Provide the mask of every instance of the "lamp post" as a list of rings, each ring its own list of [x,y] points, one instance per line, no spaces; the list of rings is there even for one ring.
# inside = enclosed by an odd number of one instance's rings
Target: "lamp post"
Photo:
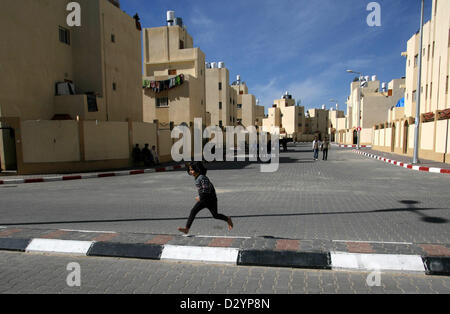
[[[338,112],[338,101],[334,99],[332,99],[328,100],[332,103],[336,103],[336,124],[335,129],[336,127],[335,136],[335,142],[338,143],[339,143],[338,136],[339,138],[338,127],[338,121],[339,117]]]
[[[420,163],[418,158],[419,152],[419,137],[420,115],[421,89],[422,64],[422,56],[423,34],[424,12],[424,0],[421,0],[421,10],[420,33],[419,53],[418,60],[418,80],[417,84],[418,84],[416,95],[416,107],[415,130],[414,153],[413,158],[413,164],[417,164]]]
[[[357,126],[357,150],[360,150],[360,142],[361,122],[361,112],[360,108],[361,104],[361,84],[363,76],[364,75],[360,72],[358,72],[351,70],[347,70],[347,73],[351,73],[358,74],[360,75],[359,79],[358,94],[357,99],[358,103],[357,114],[358,114],[357,121],[358,121]]]

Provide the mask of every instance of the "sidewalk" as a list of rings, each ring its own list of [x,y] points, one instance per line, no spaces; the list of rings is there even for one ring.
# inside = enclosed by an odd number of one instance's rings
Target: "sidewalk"
[[[421,171],[429,172],[446,174],[450,174],[450,164],[427,160],[419,158],[419,164],[412,164],[413,159],[412,157],[379,151],[368,148],[363,150],[353,150],[357,153],[368,157],[377,159],[394,165],[414,170]]]
[[[159,260],[176,260],[235,264],[241,266],[287,267],[292,268],[340,270],[344,269],[355,270],[372,270],[375,264],[380,270],[408,272],[422,272],[428,275],[450,275],[450,244],[408,243],[376,242],[285,239],[268,237],[231,237],[185,236],[174,234],[144,234],[60,229],[56,230],[46,229],[28,229],[17,226],[0,227],[0,250],[27,252],[65,253],[89,256]]]
[[[140,167],[136,167],[117,170],[109,170],[79,173],[61,174],[51,174],[29,175],[19,175],[15,172],[8,171],[4,172],[0,172],[0,185],[5,184],[12,184],[35,183],[45,182],[64,181],[97,178],[117,176],[134,175],[146,173],[161,172],[170,171],[184,168],[184,164],[175,163],[174,161],[173,162],[160,164],[152,168]]]

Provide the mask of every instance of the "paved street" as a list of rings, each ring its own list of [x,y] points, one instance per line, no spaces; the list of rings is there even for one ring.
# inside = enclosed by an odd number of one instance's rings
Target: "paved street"
[[[259,164],[241,163],[235,164],[219,163],[211,165],[208,175],[216,187],[219,199],[219,211],[234,218],[235,229],[229,233],[224,222],[213,220],[207,210],[200,213],[190,232],[195,235],[249,237],[261,236],[313,240],[334,240],[431,243],[449,243],[449,233],[450,175],[422,173],[393,166],[358,155],[348,149],[331,149],[328,161],[313,162],[309,143],[290,147],[289,153],[282,153],[279,171],[272,173],[260,173]],[[32,184],[0,187],[0,226],[52,229],[64,228],[70,229],[162,234],[177,234],[177,227],[183,226],[195,201],[196,191],[192,178],[182,171],[74,181]]]
[[[218,163],[207,165],[210,169],[208,175],[217,188],[221,212],[233,217],[235,228],[231,233],[227,231],[226,224],[212,219],[207,211],[200,213],[192,228],[192,234],[206,238],[172,238],[171,244],[194,243],[207,246],[212,236],[227,236],[235,239],[232,245],[274,247],[277,243],[274,239],[298,239],[302,250],[312,244],[311,250],[321,246],[331,249],[352,248],[338,241],[371,241],[373,250],[401,254],[421,254],[421,249],[435,246],[409,246],[403,242],[442,244],[440,252],[448,253],[449,231],[450,175],[423,173],[396,167],[358,155],[348,149],[333,148],[327,161],[312,162],[309,144],[298,144],[282,154],[279,171],[271,174],[259,173],[259,163]],[[309,270],[269,267],[243,267],[230,265],[72,256],[0,252],[0,293],[236,293],[294,293],[449,293],[450,278],[411,273],[381,273],[381,285],[373,287],[367,285],[368,272]],[[66,233],[46,231],[60,229],[98,231],[112,231],[120,233],[113,241],[146,241],[154,239],[154,235],[178,235],[177,227],[184,225],[196,195],[193,180],[183,170],[173,172],[62,182],[31,184],[0,187],[0,226],[6,227],[4,235],[12,234],[39,237],[48,232],[54,237],[74,237],[75,233]],[[66,284],[67,266],[72,261],[81,265],[82,287],[71,288]],[[99,234],[77,233],[79,239],[103,236]]]
[[[358,272],[339,272],[259,267],[242,267],[181,262],[162,262],[107,258],[98,258],[0,252],[0,293],[130,293],[145,294],[150,293],[169,294],[275,294],[332,293],[448,293],[450,289],[450,278],[446,277],[391,273],[380,273],[380,286],[369,287],[366,280],[370,273]],[[81,287],[69,287],[66,281],[72,271],[67,270],[67,265],[74,262],[80,265]]]

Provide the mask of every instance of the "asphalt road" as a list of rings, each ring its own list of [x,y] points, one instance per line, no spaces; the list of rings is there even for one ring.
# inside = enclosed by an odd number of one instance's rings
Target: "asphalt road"
[[[219,200],[219,212],[233,217],[235,228],[229,233],[226,224],[212,219],[208,211],[200,213],[191,230],[193,235],[230,236],[270,236],[284,238],[429,243],[449,243],[450,197],[450,175],[418,172],[390,165],[358,155],[347,149],[331,148],[328,161],[313,161],[309,143],[289,148],[289,152],[281,154],[279,171],[272,173],[261,173],[259,163],[210,163],[208,175],[216,188]],[[0,186],[0,226],[8,226],[53,229],[62,228],[71,229],[163,234],[177,234],[177,228],[184,225],[194,202],[196,191],[192,177],[183,171],[147,174],[142,175],[11,186]]]

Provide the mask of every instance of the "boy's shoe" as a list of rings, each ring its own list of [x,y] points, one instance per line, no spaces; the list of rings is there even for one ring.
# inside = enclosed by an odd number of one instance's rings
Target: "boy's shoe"
[[[228,228],[230,232],[233,228],[233,223],[231,219],[231,217],[229,217],[228,220]]]
[[[187,228],[178,228],[179,231],[185,234],[188,234],[189,233],[189,229]]]

